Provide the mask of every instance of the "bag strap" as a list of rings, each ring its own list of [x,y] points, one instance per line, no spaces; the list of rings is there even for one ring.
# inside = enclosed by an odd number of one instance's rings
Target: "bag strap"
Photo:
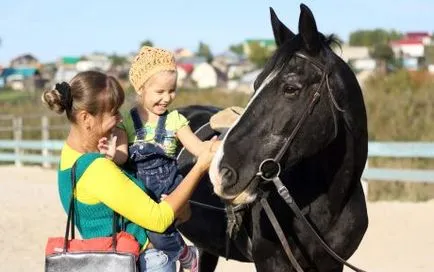
[[[67,251],[69,240],[69,233],[71,238],[71,239],[75,239],[75,208],[74,193],[76,185],[76,170],[78,162],[81,157],[76,160],[71,169],[71,195],[70,202],[68,210],[68,214],[64,239],[63,253],[66,253]],[[113,209],[112,238],[112,248],[114,252],[116,252],[117,242],[117,237],[118,225],[119,217],[122,225],[121,229],[125,231],[124,218],[117,213]]]
[[[68,215],[66,225],[66,229],[64,238],[64,242],[63,253],[66,253],[67,251],[69,239],[69,234],[71,231],[71,239],[75,239],[75,218],[74,220],[75,215],[74,194],[75,186],[76,180],[75,182],[76,175],[75,173],[78,160],[78,158],[74,163],[71,169],[71,193],[70,202],[68,210]]]

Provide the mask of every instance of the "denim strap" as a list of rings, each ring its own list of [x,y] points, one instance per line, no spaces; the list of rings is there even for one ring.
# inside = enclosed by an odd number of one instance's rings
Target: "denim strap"
[[[133,121],[134,127],[136,132],[137,140],[142,141],[145,139],[146,132],[143,127],[143,124],[141,120],[140,116],[136,107],[135,107],[130,110],[130,113]]]
[[[155,137],[154,139],[156,143],[162,144],[165,136],[166,136],[166,132],[165,125],[167,117],[167,110],[164,114],[159,116],[157,127],[155,133]]]

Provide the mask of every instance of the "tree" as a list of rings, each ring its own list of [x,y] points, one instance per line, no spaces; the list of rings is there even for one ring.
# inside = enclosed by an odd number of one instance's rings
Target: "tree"
[[[375,29],[373,30],[362,30],[356,31],[350,34],[349,43],[352,46],[368,46],[370,47],[379,44],[384,44],[388,43],[393,40],[397,40],[403,37],[402,33],[395,31],[396,30],[387,31],[383,29]]]
[[[199,41],[199,46],[197,54],[197,56],[200,56],[205,57],[208,63],[212,62],[213,58],[213,56],[209,46],[207,44],[200,42]]]
[[[128,62],[127,58],[123,56],[120,56],[115,53],[113,55],[109,56],[109,59],[112,61],[112,65],[115,66],[121,66],[126,63]]]
[[[140,47],[147,46],[153,47],[154,45],[152,41],[148,39],[146,40],[145,40],[140,43]]]
[[[265,64],[273,52],[272,51],[267,49],[267,48],[260,45],[259,42],[252,42],[250,43],[249,44],[249,55],[248,57],[251,62],[255,64],[258,68],[262,68]]]
[[[229,49],[232,52],[240,56],[243,55],[244,55],[244,47],[242,43],[238,44],[235,44],[230,46]]]
[[[371,49],[370,53],[371,57],[375,59],[377,61],[378,65],[379,71],[385,73],[387,72],[387,66],[394,58],[394,53],[391,47],[387,44],[381,43],[382,44],[377,44]]]

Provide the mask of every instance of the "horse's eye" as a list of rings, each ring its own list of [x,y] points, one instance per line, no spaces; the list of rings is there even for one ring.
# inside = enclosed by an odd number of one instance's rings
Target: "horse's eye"
[[[287,97],[291,98],[295,97],[299,94],[300,90],[300,88],[296,86],[290,85],[288,85],[283,88],[284,94]]]

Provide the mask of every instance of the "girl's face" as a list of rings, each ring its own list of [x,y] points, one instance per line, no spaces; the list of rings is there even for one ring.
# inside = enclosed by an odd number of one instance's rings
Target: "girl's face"
[[[156,74],[152,76],[142,89],[142,105],[147,111],[156,115],[160,115],[166,112],[168,107],[172,102],[175,99],[176,91],[177,73],[172,71],[164,71]]]

